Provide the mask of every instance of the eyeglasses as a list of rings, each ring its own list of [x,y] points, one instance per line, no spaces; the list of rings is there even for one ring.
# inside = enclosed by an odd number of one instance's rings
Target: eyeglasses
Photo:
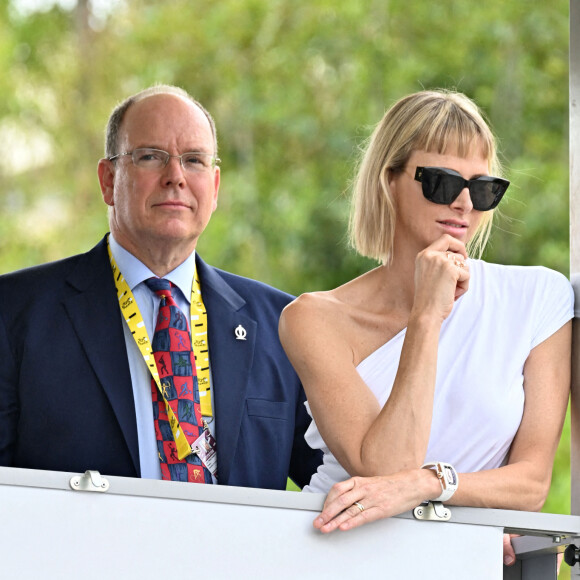
[[[122,156],[131,156],[133,164],[138,167],[147,170],[160,170],[167,166],[170,158],[179,158],[182,168],[187,172],[202,172],[214,167],[221,161],[217,156],[209,153],[193,151],[184,153],[181,155],[171,155],[167,152],[162,150],[151,148],[137,148],[132,151],[126,152],[112,156],[108,158],[111,162]]]
[[[416,167],[415,180],[422,183],[422,190],[425,198],[430,201],[439,204],[449,205],[458,197],[464,188],[468,188],[474,209],[480,211],[489,211],[498,205],[510,184],[508,180],[491,176],[481,176],[475,179],[467,180],[454,170],[437,167]]]

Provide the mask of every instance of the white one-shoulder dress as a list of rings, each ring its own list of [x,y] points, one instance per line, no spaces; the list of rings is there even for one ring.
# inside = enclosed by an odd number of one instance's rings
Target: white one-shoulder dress
[[[444,321],[440,334],[432,425],[425,461],[445,461],[454,465],[458,472],[474,472],[498,467],[505,463],[512,442],[521,422],[524,407],[523,368],[530,351],[553,334],[573,317],[573,293],[569,281],[561,274],[543,267],[506,266],[486,263],[480,260],[469,260],[471,276],[469,291],[457,300],[449,317]],[[356,369],[382,406],[388,400],[396,374],[406,330],[402,331],[360,363]],[[327,493],[333,484],[349,477],[325,444],[313,420],[305,436],[309,446],[324,451],[324,461],[303,491]]]

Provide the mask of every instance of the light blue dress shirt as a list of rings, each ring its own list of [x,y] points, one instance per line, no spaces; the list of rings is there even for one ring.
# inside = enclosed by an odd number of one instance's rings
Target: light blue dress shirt
[[[151,388],[151,375],[127,325],[124,321],[123,328],[131,377],[137,424],[141,478],[162,479],[154,427]],[[134,296],[145,324],[148,337],[152,339],[158,314],[160,299],[151,292],[143,281],[156,276],[148,267],[117,243],[111,233],[109,239],[110,248],[116,263]],[[175,301],[190,323],[190,305],[191,291],[195,269],[195,251],[182,264],[164,277],[178,288],[173,293]],[[210,430],[215,438],[215,420],[208,419]],[[213,408],[213,389],[210,375],[210,392]]]

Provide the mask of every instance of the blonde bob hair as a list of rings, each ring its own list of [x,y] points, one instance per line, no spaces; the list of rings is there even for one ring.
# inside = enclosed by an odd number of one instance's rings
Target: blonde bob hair
[[[412,152],[418,150],[443,154],[450,151],[461,157],[467,157],[477,147],[488,161],[490,175],[501,176],[501,166],[497,156],[496,140],[477,105],[464,94],[447,90],[430,90],[411,94],[397,101],[385,114],[375,129],[361,158],[354,183],[349,232],[351,244],[360,254],[388,264],[392,257],[396,216],[395,208],[388,184],[390,174],[403,171]],[[480,226],[468,245],[468,253],[480,256],[490,235],[494,210],[485,212]]]

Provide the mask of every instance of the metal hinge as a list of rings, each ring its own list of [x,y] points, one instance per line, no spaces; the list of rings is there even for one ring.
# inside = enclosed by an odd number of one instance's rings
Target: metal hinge
[[[106,492],[109,488],[109,482],[97,471],[91,470],[87,470],[83,476],[75,476],[70,479],[70,485],[73,490],[78,491],[101,492]]]
[[[438,501],[430,501],[420,505],[413,510],[413,514],[415,518],[420,520],[443,521],[448,521],[451,517],[451,511],[440,502]]]

